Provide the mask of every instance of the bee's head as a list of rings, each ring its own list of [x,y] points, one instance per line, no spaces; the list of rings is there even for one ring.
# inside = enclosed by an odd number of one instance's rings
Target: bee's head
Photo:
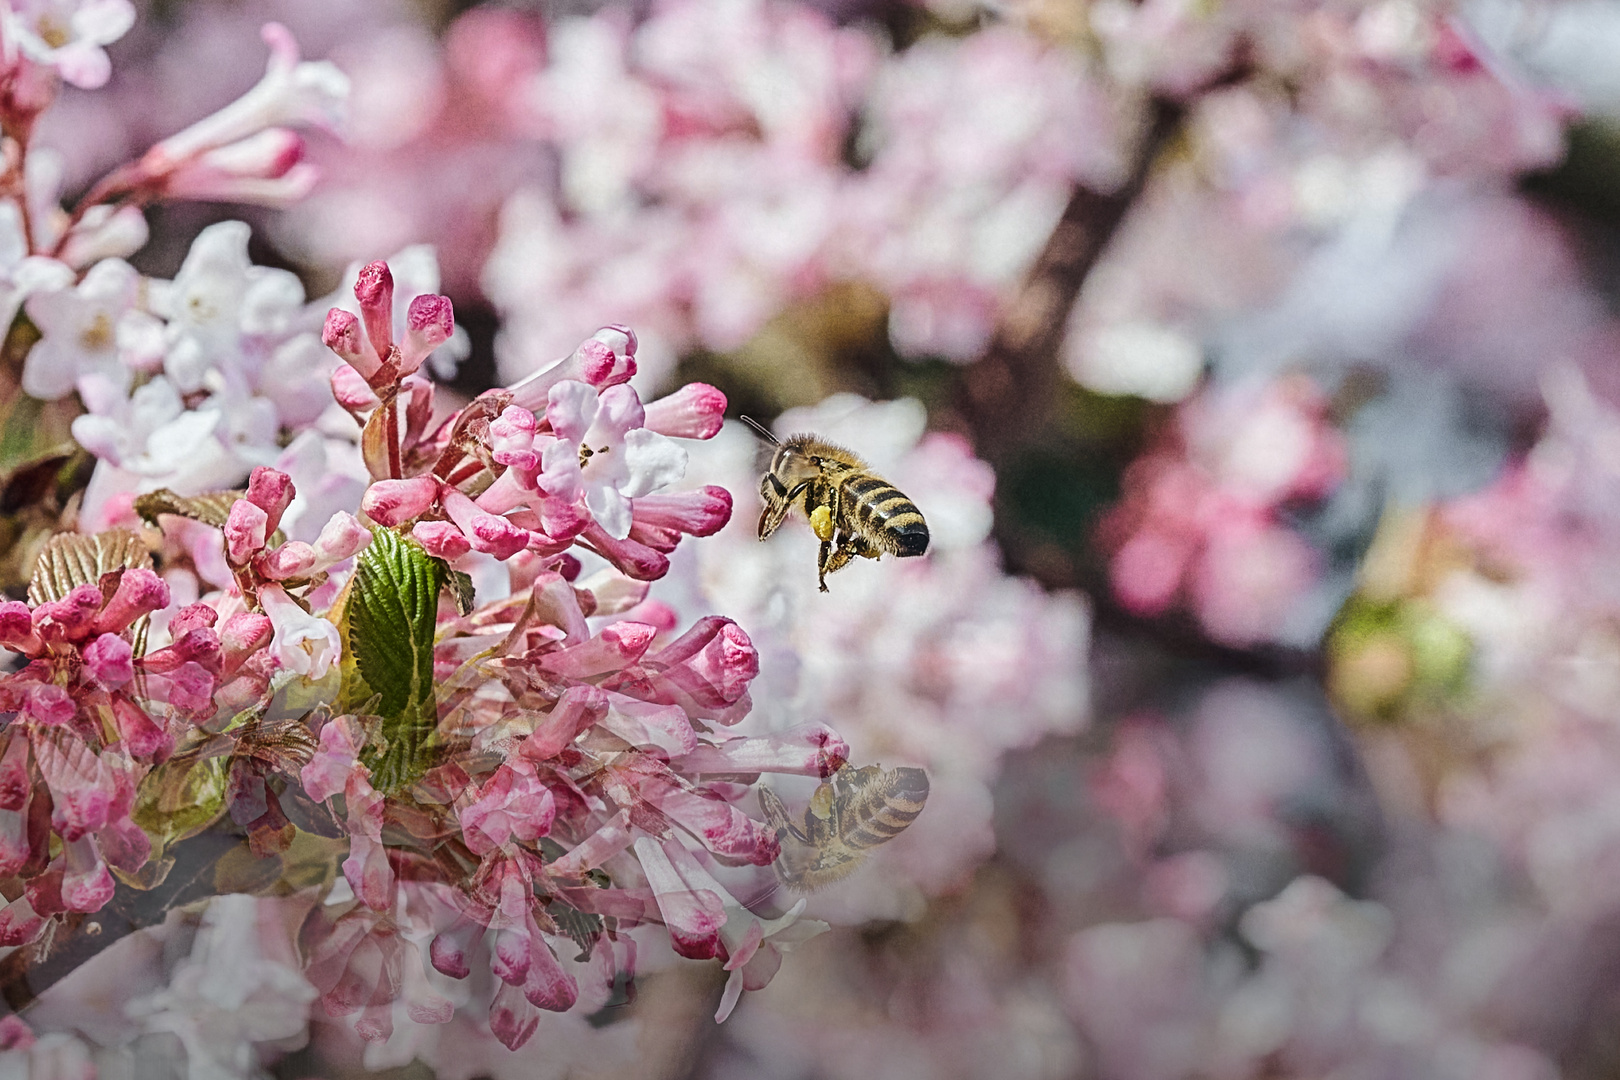
[[[791,489],[806,481],[813,479],[821,472],[821,468],[800,448],[789,442],[779,446],[772,456],[769,473],[777,478],[787,489]]]

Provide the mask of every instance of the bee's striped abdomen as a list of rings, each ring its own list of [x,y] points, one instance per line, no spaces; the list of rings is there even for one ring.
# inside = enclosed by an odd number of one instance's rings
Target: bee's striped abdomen
[[[850,479],[844,486],[845,495],[853,501],[853,514],[866,533],[877,538],[881,547],[901,557],[920,555],[926,551],[929,540],[927,525],[916,505],[899,490],[880,477],[865,475]]]
[[[845,841],[850,847],[861,850],[885,843],[906,829],[923,810],[929,791],[928,777],[923,770],[914,768],[897,768],[889,774],[881,790],[870,793],[859,807],[853,827],[848,829]]]

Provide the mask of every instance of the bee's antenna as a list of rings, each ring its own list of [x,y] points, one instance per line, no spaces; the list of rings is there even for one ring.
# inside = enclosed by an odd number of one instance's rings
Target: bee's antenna
[[[774,446],[780,446],[780,442],[770,431],[748,416],[741,416],[740,419],[765,441]]]

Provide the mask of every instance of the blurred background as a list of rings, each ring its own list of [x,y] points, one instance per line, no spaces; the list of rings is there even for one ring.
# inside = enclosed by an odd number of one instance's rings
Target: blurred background
[[[292,208],[159,206],[139,269],[172,278],[199,230],[227,217],[254,223],[254,261],[297,271],[314,297],[336,288],[346,265],[431,243],[469,347],[442,379],[465,396],[536,370],[609,321],[637,331],[643,397],[694,379],[720,386],[737,414],[849,444],[919,504],[934,530],[928,559],[853,565],[814,593],[814,540],[802,525],[756,544],[757,444],[738,424],[695,453],[689,482],[728,486],[739,508],[721,537],[684,545],[654,593],[688,616],[718,610],[738,619],[762,649],[755,703],[768,721],[825,720],[849,738],[856,759],[930,770],[928,810],[851,880],[812,895],[810,913],[835,924],[717,1027],[720,973],[652,957],[631,1005],[550,1024],[518,1055],[460,1022],[368,1049],[344,1025],[319,1018],[268,1067],[274,1077],[1067,1078],[1600,1078],[1620,1075],[1620,7],[1612,0],[675,0],[627,5],[411,0],[149,0],[99,92],[68,92],[41,126],[70,193],[244,91],[262,70],[258,25],[276,19],[354,80],[347,138],[311,142],[323,180]],[[261,1075],[188,1071],[149,1037],[136,1076]],[[95,1037],[84,1013],[65,1012],[59,1027]]]

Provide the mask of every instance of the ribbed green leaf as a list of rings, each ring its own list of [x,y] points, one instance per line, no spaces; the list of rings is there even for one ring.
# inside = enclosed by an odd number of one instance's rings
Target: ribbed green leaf
[[[361,553],[343,613],[347,649],[354,659],[358,684],[345,686],[341,697],[347,702],[376,697],[375,713],[382,718],[380,750],[364,761],[372,771],[372,786],[386,794],[411,785],[428,767],[437,717],[433,672],[433,648],[439,592],[444,585],[444,565],[431,557],[416,542],[388,529],[375,529],[373,542]]]

